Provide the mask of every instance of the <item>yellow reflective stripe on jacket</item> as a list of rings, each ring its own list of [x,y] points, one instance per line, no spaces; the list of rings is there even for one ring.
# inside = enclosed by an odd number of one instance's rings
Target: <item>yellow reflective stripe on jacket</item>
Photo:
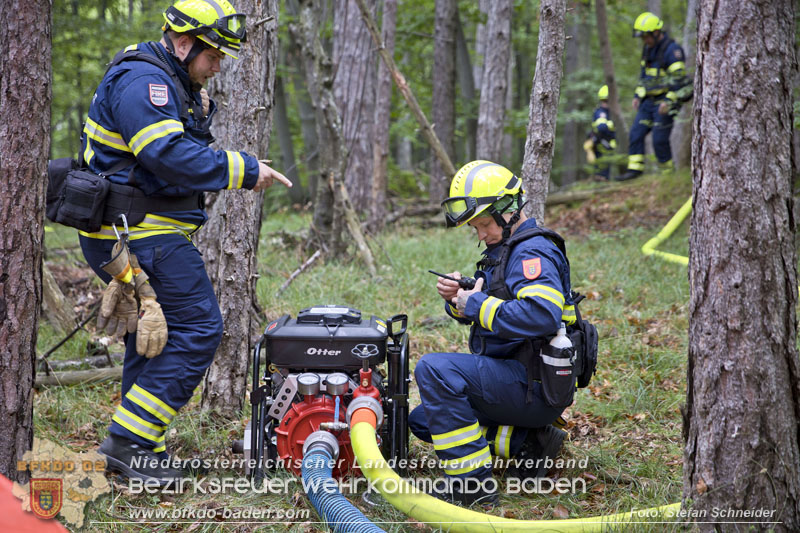
[[[227,151],[226,152],[228,159],[229,178],[228,189],[239,189],[242,187],[245,170],[245,164],[242,156],[239,152]]]
[[[452,304],[453,303],[448,302],[448,305],[450,310],[453,315],[457,317],[462,318],[464,317],[464,315],[458,311],[457,307]]]
[[[646,89],[642,86],[637,86],[635,90],[635,94],[638,98],[643,99],[646,95]]]
[[[165,439],[164,438],[165,427],[149,423],[120,405],[113,416],[112,420],[133,433],[141,437],[151,441],[157,445],[162,443]]]
[[[166,136],[172,133],[179,133],[183,134],[184,130],[183,124],[175,120],[169,119],[149,125],[142,129],[133,136],[130,141],[130,146],[134,155],[138,155],[143,148],[153,141]]]
[[[577,318],[574,305],[565,305],[563,309],[562,316],[562,321],[568,325],[572,325],[576,322]]]
[[[177,413],[175,410],[152,394],[134,383],[126,395],[127,398],[138,405],[163,422],[168,425]]]
[[[87,138],[86,147],[83,156],[84,160],[84,164],[88,166],[91,160],[95,154],[94,150],[91,147],[91,140]]]
[[[563,294],[554,288],[540,284],[535,285],[527,286],[520,289],[517,294],[517,299],[529,298],[533,298],[537,297],[542,298],[556,305],[562,311],[565,300]]]
[[[104,128],[90,118],[87,119],[84,129],[87,137],[107,146],[114,148],[121,151],[130,153],[132,151],[124,141],[119,133],[108,130]]]
[[[191,234],[199,229],[198,225],[180,221],[167,217],[148,213],[142,222],[134,226],[129,227],[129,239],[134,240],[158,235],[173,234],[181,234],[190,239]],[[80,231],[80,234],[88,238],[105,239],[118,239],[112,227],[108,225],[102,225],[100,231],[92,233]],[[120,225],[117,226],[118,231],[122,229]]]
[[[600,125],[604,124],[610,129],[608,130],[613,130],[614,126],[613,121],[603,117],[600,117],[597,119],[592,123],[593,127],[597,128]]]
[[[664,73],[663,69],[650,67],[652,68],[647,68],[645,69],[645,73],[648,77],[649,76],[655,77],[662,76]]]
[[[495,455],[504,458],[510,458],[510,451],[511,435],[514,428],[513,426],[500,425],[498,430],[494,445],[495,447]]]
[[[482,304],[479,311],[479,321],[482,327],[490,331],[492,331],[493,320],[500,306],[504,301],[495,297],[489,296]]]
[[[476,452],[466,456],[446,461],[443,464],[445,473],[449,475],[457,475],[471,472],[480,468],[492,465],[491,453],[488,445]]]
[[[685,70],[685,62],[681,61],[676,61],[668,66],[667,68],[667,72],[671,74],[673,74],[679,71],[681,71]]]
[[[435,450],[445,450],[451,448],[477,440],[482,436],[479,424],[476,420],[475,424],[448,432],[444,434],[435,435],[431,434]]]

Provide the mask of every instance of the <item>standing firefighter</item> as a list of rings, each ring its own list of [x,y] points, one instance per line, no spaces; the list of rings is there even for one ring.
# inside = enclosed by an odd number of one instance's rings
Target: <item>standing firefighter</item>
[[[601,180],[608,180],[610,175],[610,165],[612,157],[616,149],[616,135],[613,122],[610,118],[608,100],[609,92],[608,85],[603,85],[598,92],[598,106],[593,115],[591,132],[584,147],[587,152],[587,159],[590,163],[594,163],[594,176]]]
[[[444,496],[457,502],[495,504],[498,499],[492,473],[492,456],[522,459],[521,477],[540,477],[546,473],[548,463],[558,452],[567,433],[551,425],[572,401],[575,383],[571,373],[557,392],[560,397],[548,396],[540,379],[538,361],[541,348],[557,333],[562,322],[569,324],[577,321],[570,284],[570,270],[561,238],[553,232],[539,227],[521,211],[524,203],[520,179],[505,168],[489,161],[473,161],[460,169],[451,182],[450,195],[443,203],[448,227],[472,226],[487,247],[479,264],[474,288],[469,290],[460,287],[458,282],[439,277],[436,288],[445,302],[446,312],[458,322],[471,325],[469,353],[431,353],[423,356],[414,369],[422,403],[409,416],[409,426],[418,438],[432,443],[450,483]],[[460,273],[452,272],[449,277],[461,279]]]
[[[687,99],[686,92],[691,82],[685,73],[685,56],[681,47],[662,30],[663,22],[654,14],[645,11],[635,20],[633,31],[634,37],[641,37],[643,44],[641,63],[640,83],[636,89],[632,105],[637,114],[630,132],[628,166],[627,171],[617,179],[622,180],[632,179],[641,175],[645,168],[644,155],[644,139],[648,132],[653,131],[653,145],[656,157],[663,172],[670,172],[673,168],[673,164],[669,138],[673,124],[673,117],[682,102]]]
[[[184,472],[168,462],[165,440],[166,429],[181,407],[187,403],[211,362],[222,336],[223,326],[218,304],[200,253],[190,238],[208,218],[203,208],[203,192],[225,189],[263,190],[277,180],[290,187],[288,179],[244,152],[211,149],[210,123],[217,107],[201,87],[220,70],[220,62],[226,54],[236,59],[245,36],[245,18],[226,0],[180,0],[165,11],[162,41],[133,44],[115,57],[93,97],[82,138],[82,159],[93,172],[106,174],[113,184],[133,185],[135,194],[117,195],[113,188],[107,200],[106,212],[113,207],[126,215],[127,226],[119,218],[114,227],[105,225],[96,233],[81,232],[80,240],[85,259],[108,286],[103,296],[98,325],[120,335],[127,333],[122,385],[122,401],[112,418],[108,437],[98,450],[107,457],[108,467],[127,476],[166,485]]]

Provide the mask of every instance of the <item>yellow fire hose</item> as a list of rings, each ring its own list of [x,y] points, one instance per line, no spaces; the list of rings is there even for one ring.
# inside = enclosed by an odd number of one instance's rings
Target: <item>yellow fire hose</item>
[[[368,422],[354,415],[351,425],[351,443],[360,468],[366,477],[381,493],[390,504],[407,515],[428,525],[452,533],[490,533],[523,531],[598,532],[645,519],[650,520],[676,517],[680,509],[679,503],[649,509],[617,514],[578,519],[524,521],[492,516],[450,504],[423,493],[402,479],[388,466],[377,445],[373,415]]]
[[[648,256],[653,255],[664,259],[668,261],[688,266],[688,257],[657,250],[656,248],[669,238],[681,224],[689,214],[692,208],[692,198],[690,197],[685,203],[657,235],[646,242],[641,249],[643,254]]]

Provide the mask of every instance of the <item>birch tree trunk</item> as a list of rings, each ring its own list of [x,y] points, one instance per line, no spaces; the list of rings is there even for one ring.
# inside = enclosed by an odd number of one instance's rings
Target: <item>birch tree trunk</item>
[[[606,0],[595,0],[595,9],[598,39],[600,44],[605,83],[609,88],[609,107],[611,115],[617,134],[617,151],[621,154],[627,154],[629,141],[627,125],[620,104],[620,96],[616,82],[613,58],[608,35],[608,26],[606,4]]]
[[[433,77],[432,118],[434,131],[440,142],[450,159],[454,160],[453,138],[455,126],[455,73],[457,5],[455,0],[436,0],[435,6],[434,53]],[[449,184],[452,177],[445,172],[439,159],[432,151],[430,164],[429,201],[437,204],[448,196]]]
[[[477,158],[498,162],[504,159],[502,152],[502,141],[505,118],[505,102],[507,87],[507,74],[511,45],[511,19],[513,8],[511,0],[496,0],[490,3],[486,31],[485,54],[482,75],[480,102],[478,118]]]
[[[243,406],[252,333],[260,327],[260,317],[256,313],[256,281],[258,276],[257,253],[264,195],[241,189],[208,195],[206,206],[210,218],[198,236],[197,243],[203,254],[208,274],[215,288],[224,323],[223,338],[206,376],[201,405],[227,416],[237,416]],[[242,150],[259,158],[266,158],[273,111],[273,92],[277,59],[277,22],[274,18],[254,28],[253,22],[277,16],[277,0],[243,0],[236,7],[248,17],[248,38],[238,60],[225,61],[223,70],[212,82],[209,92],[221,109],[215,121],[214,133],[217,147]]]
[[[528,202],[525,208],[526,215],[535,218],[538,224],[544,224],[544,207],[547,195],[555,141],[557,112],[562,74],[562,59],[565,43],[565,22],[566,0],[540,0],[540,24],[536,66],[530,100],[529,121],[522,170],[523,187],[527,194]]]
[[[800,452],[797,432],[800,421],[800,372],[796,342],[797,279],[791,174],[792,74],[794,67],[795,6],[793,0],[700,0],[695,87],[693,158],[693,207],[689,271],[690,287],[689,357],[685,427],[684,498],[692,500],[694,511],[731,510],[775,510],[760,529],[800,531]],[[697,524],[700,531],[735,530],[736,526]]]
[[[378,62],[374,127],[375,131],[373,146],[373,176],[369,216],[369,225],[377,231],[383,227],[386,214],[387,168],[390,146],[391,97],[393,84],[390,71],[383,62]],[[383,45],[390,54],[394,56],[397,6],[397,0],[383,0],[382,33]]]
[[[20,28],[37,29],[26,33],[26,39],[6,39],[0,50],[0,115],[5,118],[0,122],[0,348],[0,473],[23,484],[28,478],[27,471],[17,471],[17,462],[33,444],[33,386],[35,375],[36,344],[42,298],[42,256],[44,232],[44,206],[47,161],[50,147],[51,59],[51,6],[48,0],[9,0],[0,12],[0,36],[18,35]]]
[[[373,173],[374,114],[376,62],[373,43],[356,4],[353,0],[341,0],[334,3],[333,61],[336,70],[333,85],[333,90],[342,123],[342,135],[347,149],[345,181],[354,208],[360,212],[366,211],[370,203]],[[367,0],[367,7],[374,17],[376,0]]]

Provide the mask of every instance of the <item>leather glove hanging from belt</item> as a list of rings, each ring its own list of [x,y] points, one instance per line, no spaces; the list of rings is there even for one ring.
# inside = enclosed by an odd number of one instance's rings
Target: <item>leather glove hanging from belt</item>
[[[131,254],[130,261],[134,274],[135,293],[140,302],[137,330],[136,345],[137,353],[148,358],[155,357],[161,353],[167,341],[168,335],[167,324],[160,305],[156,299],[156,294],[149,282],[147,274],[140,268],[136,256]]]
[[[112,259],[100,266],[103,270],[110,274],[113,278],[103,293],[97,324],[98,329],[106,331],[115,338],[122,338],[126,332],[131,334],[137,330],[137,305],[134,295],[134,286],[130,283],[133,279],[133,270],[129,261],[130,256],[127,245],[120,239],[112,250]]]

